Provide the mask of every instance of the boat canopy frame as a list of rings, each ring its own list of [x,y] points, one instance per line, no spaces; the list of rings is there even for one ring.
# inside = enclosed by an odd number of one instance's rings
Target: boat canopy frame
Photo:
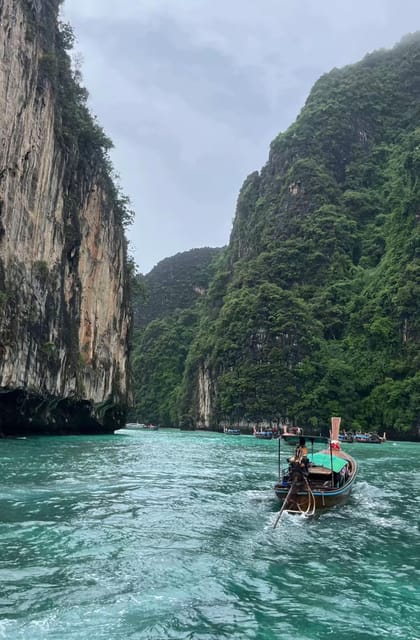
[[[312,444],[324,444],[329,443],[330,439],[329,436],[319,436],[300,434],[301,435],[293,434],[288,434],[286,435],[281,435],[281,438],[290,446],[295,446],[299,443],[301,438],[304,438],[306,442],[310,442]]]
[[[281,479],[281,440],[284,440],[288,446],[296,446],[300,443],[301,439],[305,439],[305,443],[311,443],[311,452],[308,456],[309,460],[313,460],[315,455],[314,448],[314,444],[329,444],[330,472],[331,470],[331,483],[333,483],[333,473],[334,469],[333,452],[331,445],[331,439],[327,436],[318,436],[302,434],[298,435],[292,434],[294,435],[282,435],[278,440],[278,478]]]

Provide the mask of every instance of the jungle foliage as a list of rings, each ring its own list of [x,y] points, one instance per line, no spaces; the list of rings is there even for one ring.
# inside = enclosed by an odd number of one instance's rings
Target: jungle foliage
[[[132,410],[132,419],[163,424],[177,424],[178,420],[180,391],[186,359],[197,330],[200,302],[205,294],[215,271],[217,257],[221,254],[221,249],[209,247],[182,252],[161,261],[146,275],[138,274],[135,278],[135,285],[132,289],[132,302],[134,322],[132,365],[133,392],[134,406]]]
[[[167,317],[177,310],[191,308],[204,294],[214,273],[211,265],[215,257],[220,254],[221,249],[205,247],[180,253],[161,261],[146,275],[138,274],[138,283],[141,288],[141,293],[133,298],[134,324],[135,328],[143,328],[153,320]]]
[[[154,330],[153,349],[143,339],[141,367],[150,370],[158,363],[159,377],[150,382],[143,378],[138,397],[149,395],[175,425],[186,416],[195,424],[206,422],[215,427],[222,421],[283,421],[317,428],[328,423],[330,415],[341,415],[347,428],[418,433],[420,428],[420,230],[420,33],[406,36],[396,47],[367,55],[361,62],[324,75],[317,81],[295,123],[272,142],[267,165],[247,178],[240,192],[229,246],[217,260],[214,276],[186,333],[179,316],[147,326],[144,335]],[[203,408],[203,379],[211,400],[209,415]],[[183,360],[170,361],[170,354],[179,349]],[[166,381],[177,370],[176,386]],[[169,343],[173,331],[179,332],[180,338]]]

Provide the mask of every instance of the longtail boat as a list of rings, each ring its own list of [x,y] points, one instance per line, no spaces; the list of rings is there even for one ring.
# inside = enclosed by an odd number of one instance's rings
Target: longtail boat
[[[265,429],[261,428],[257,429],[256,425],[253,428],[253,435],[258,439],[271,439],[274,437],[273,430],[270,428]]]
[[[383,438],[376,433],[354,433],[353,438],[354,442],[363,443],[381,444],[381,443],[386,441],[386,435],[384,432]]]
[[[330,438],[321,436],[303,435],[283,435],[281,439],[287,444],[295,447],[295,454],[288,458],[288,466],[282,469],[280,462],[281,445],[279,440],[278,459],[279,479],[274,488],[275,493],[281,504],[281,508],[274,525],[275,527],[283,511],[312,515],[319,510],[346,502],[352,490],[358,469],[357,463],[353,457],[342,451],[338,436],[341,419],[333,416]],[[328,445],[320,451],[314,451],[317,445]]]
[[[224,427],[224,431],[223,429],[224,434],[231,435],[241,435],[241,431],[240,428],[232,428]]]

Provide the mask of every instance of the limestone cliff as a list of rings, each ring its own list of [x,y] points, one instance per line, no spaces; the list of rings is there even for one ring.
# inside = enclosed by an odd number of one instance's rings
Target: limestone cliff
[[[329,72],[317,81],[296,121],[272,142],[267,164],[247,178],[239,195],[229,246],[221,257],[200,308],[200,315],[185,364],[181,382],[166,413],[179,411],[179,422],[219,429],[223,424],[293,424],[326,433],[331,415],[340,415],[347,429],[378,432],[418,439],[420,435],[420,128],[420,32],[406,36],[392,49],[373,52],[356,64]],[[168,368],[159,376],[166,381]],[[152,352],[160,352],[155,340]],[[144,396],[152,395],[145,384]]]
[[[116,191],[110,178],[101,140],[95,140],[89,128],[98,131],[79,98],[75,100],[71,118],[66,112],[73,104],[66,96],[66,83],[76,91],[81,89],[71,81],[68,56],[60,45],[60,33],[57,22],[58,0],[0,0],[0,431],[5,435],[28,433],[74,433],[111,431],[122,424],[127,394],[129,312],[126,276],[126,245]]]

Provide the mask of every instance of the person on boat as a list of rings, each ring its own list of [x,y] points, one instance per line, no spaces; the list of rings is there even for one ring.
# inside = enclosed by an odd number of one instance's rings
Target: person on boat
[[[299,443],[296,447],[294,455],[289,461],[292,463],[297,464],[306,474],[308,471],[309,463],[308,454],[308,450],[307,450],[305,438],[301,436],[299,439]]]
[[[308,451],[307,450],[305,438],[301,436],[299,439],[299,443],[296,448],[295,453],[295,459],[300,462],[301,462],[306,458],[307,458]]]

